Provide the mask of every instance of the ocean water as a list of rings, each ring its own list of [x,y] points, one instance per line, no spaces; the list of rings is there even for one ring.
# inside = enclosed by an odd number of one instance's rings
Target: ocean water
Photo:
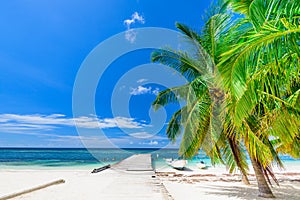
[[[165,158],[174,158],[174,159],[178,157],[177,150],[173,149],[164,150],[154,149],[84,149],[71,149],[49,148],[0,148],[0,169],[57,169],[61,168],[68,169],[90,169],[103,166],[109,164],[113,164],[121,161],[122,160],[135,154],[148,153],[152,154],[152,158],[157,161],[157,163]]]
[[[76,169],[91,169],[100,167],[109,164],[114,164],[134,154],[149,153],[152,155],[153,167],[158,168],[165,167],[166,165],[165,159],[169,158],[176,159],[178,158],[178,149],[88,149],[68,149],[48,148],[50,149],[42,148],[0,148],[0,169]],[[210,160],[203,152],[199,151],[200,153],[188,162],[188,167],[192,166],[201,161],[203,161],[208,165],[210,165]],[[283,163],[300,165],[300,160],[295,160],[288,156],[281,156]]]

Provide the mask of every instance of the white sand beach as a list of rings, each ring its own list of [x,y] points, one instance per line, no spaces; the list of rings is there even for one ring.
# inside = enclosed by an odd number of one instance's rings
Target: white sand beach
[[[186,200],[188,194],[188,199],[233,199],[237,200],[254,199],[264,199],[259,198],[254,175],[250,173],[250,177],[251,186],[245,186],[240,180],[240,174],[231,175],[227,173],[225,167],[220,167],[210,168],[206,170],[194,169],[188,169],[184,171],[178,171],[167,167],[157,170],[155,178],[153,172],[132,172],[128,171],[126,172],[113,169],[109,169],[92,175],[91,170],[0,170],[0,195],[1,197],[59,179],[64,179],[66,183],[56,185],[14,198],[13,199],[31,200],[50,199],[64,200],[68,199],[77,200],[88,199],[86,200],[101,199],[165,199]],[[277,199],[287,199],[296,200],[300,199],[300,168],[294,166],[289,170],[280,172],[275,171],[281,186],[273,185],[273,191]]]
[[[0,189],[1,196],[7,195],[59,179],[64,179],[66,183],[56,185],[14,198],[13,199],[39,200],[44,199],[55,199],[59,200],[74,199],[72,200],[93,199],[163,199],[163,193],[161,193],[159,185],[155,183],[155,179],[149,179],[152,174],[142,172],[138,174],[126,173],[109,169],[100,173],[92,174],[88,171],[48,171],[44,170],[24,171],[1,171],[0,174],[1,180],[5,180],[0,182]]]

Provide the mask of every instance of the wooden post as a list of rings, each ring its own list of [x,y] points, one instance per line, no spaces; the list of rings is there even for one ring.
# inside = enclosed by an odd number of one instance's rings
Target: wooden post
[[[35,187],[30,189],[24,190],[20,192],[15,193],[1,197],[0,196],[0,200],[5,200],[9,199],[25,194],[33,192],[41,189],[46,188],[50,186],[60,184],[65,183],[65,180],[61,179],[56,181],[55,181],[45,184]]]

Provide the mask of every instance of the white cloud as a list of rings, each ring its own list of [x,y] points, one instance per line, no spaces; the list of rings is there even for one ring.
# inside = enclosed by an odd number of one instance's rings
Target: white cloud
[[[55,126],[43,125],[31,124],[17,123],[19,124],[13,123],[0,123],[0,131],[7,132],[12,132],[16,133],[29,130],[30,131],[36,131],[40,130],[49,131],[55,129]]]
[[[147,79],[141,78],[143,79],[140,79],[136,82],[138,83],[142,83],[148,81],[148,79]]]
[[[80,128],[94,129],[97,128],[115,128],[117,127],[122,128],[126,128],[135,129],[142,128],[146,126],[143,122],[139,122],[132,118],[123,117],[107,118],[102,119],[95,116],[85,116],[74,118],[69,118],[62,114],[42,115],[38,114],[32,115],[5,114],[0,114],[0,131],[5,132],[14,132],[27,131],[47,131],[55,129],[61,126],[67,126],[74,127],[75,125]]]
[[[134,119],[132,118],[118,117],[114,117],[116,118],[107,118],[103,120],[101,120],[99,121],[103,124],[103,128],[105,128],[105,125],[110,124],[114,126],[114,127],[125,128],[141,128],[145,126],[146,125],[142,124],[139,122],[134,121]]]
[[[152,88],[150,87],[146,88],[148,87],[139,86],[136,88],[131,88],[131,90],[130,94],[133,95],[139,95],[144,94],[151,93]]]
[[[44,128],[44,126],[40,126],[39,128],[35,128],[31,129],[31,126],[25,125],[27,126],[21,125],[19,126],[25,126],[23,127],[18,127],[18,125],[16,124],[14,124],[15,128],[10,127],[5,125],[3,127],[1,124],[0,129],[0,131],[5,131],[6,133],[22,135],[29,135],[39,137],[46,137],[48,138],[47,141],[53,141],[62,142],[66,142],[71,140],[76,141],[93,141],[98,140],[101,138],[98,136],[89,136],[69,135],[59,135],[55,134],[45,133],[46,130],[41,128]],[[44,132],[34,132],[34,130],[41,130]]]
[[[153,94],[157,96],[158,95],[160,90],[158,89],[160,88],[155,88],[152,92]]]
[[[149,145],[158,145],[158,142],[156,141],[151,141],[150,140]]]
[[[155,134],[152,134],[148,132],[137,132],[135,133],[129,133],[130,136],[138,139],[151,139],[149,138],[153,139],[158,140],[164,140],[168,138],[160,136],[159,136]]]
[[[159,92],[159,88],[155,88],[153,91],[151,87],[138,86],[137,88],[131,88],[130,94],[133,95],[151,94],[158,95]]]
[[[146,142],[139,143],[139,144],[146,145],[158,145],[159,144],[158,141],[154,141],[150,140],[152,141]]]
[[[137,33],[132,29],[130,29],[126,31],[125,35],[125,39],[129,41],[130,43],[134,43],[136,39]]]
[[[146,138],[151,138],[155,136],[147,132],[136,132],[138,133],[134,133],[128,134],[131,136],[137,138],[145,139]]]
[[[128,19],[124,20],[124,24],[126,25],[129,30],[130,28],[130,26],[135,23],[138,22],[142,24],[146,23],[145,22],[145,20],[138,12],[134,12],[131,17],[131,19]]]
[[[124,24],[126,25],[127,29],[126,33],[125,34],[125,39],[129,41],[130,43],[134,43],[136,39],[137,33],[138,32],[135,32],[132,28],[131,30],[131,25],[132,25],[138,22],[139,23],[143,24],[145,23],[145,19],[137,12],[134,12],[131,17],[131,19],[128,19],[124,20]]]

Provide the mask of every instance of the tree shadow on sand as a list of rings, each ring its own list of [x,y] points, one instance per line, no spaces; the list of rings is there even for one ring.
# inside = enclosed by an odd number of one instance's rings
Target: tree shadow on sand
[[[217,195],[225,199],[229,198],[232,199],[251,200],[266,200],[266,198],[258,197],[258,191],[257,186],[253,184],[250,186],[243,186],[241,182],[241,186],[237,186],[215,185],[208,184],[196,187],[201,187],[202,191],[205,187],[206,194],[209,195]],[[287,182],[279,187],[277,186],[272,188],[273,192],[276,197],[276,199],[285,200],[287,199],[292,200],[299,200],[300,198],[300,189],[297,189],[290,184],[292,183]]]

